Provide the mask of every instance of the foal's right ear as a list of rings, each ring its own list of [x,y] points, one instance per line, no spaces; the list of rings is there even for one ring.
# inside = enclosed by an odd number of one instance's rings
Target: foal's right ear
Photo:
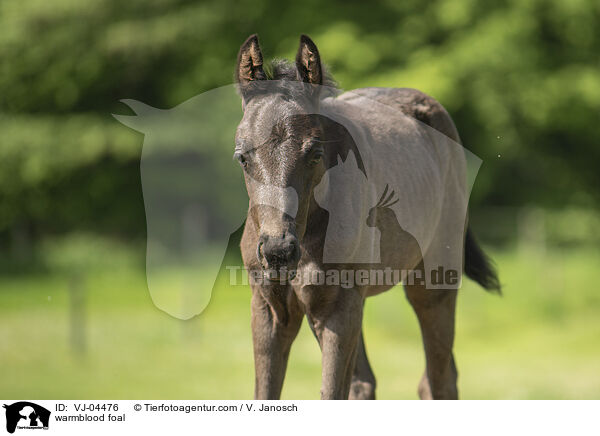
[[[259,80],[266,80],[267,77],[263,69],[263,59],[257,35],[253,34],[243,43],[239,50],[235,77],[238,84],[243,95],[245,89],[253,82]]]

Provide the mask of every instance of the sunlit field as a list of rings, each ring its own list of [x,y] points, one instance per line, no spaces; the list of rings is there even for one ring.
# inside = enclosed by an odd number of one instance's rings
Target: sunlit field
[[[153,305],[147,289],[143,269],[135,262],[108,262],[103,266],[87,267],[78,285],[84,294],[84,319],[72,320],[69,292],[70,280],[60,269],[0,279],[0,353],[2,364],[0,391],[5,398],[190,399],[247,399],[253,395],[253,370],[249,304],[250,292],[246,287],[218,288],[205,311],[193,320],[181,321],[162,312]],[[600,252],[582,249],[562,251],[555,249],[534,257],[512,249],[493,253],[504,285],[504,297],[488,294],[469,281],[465,282],[459,297],[455,353],[459,370],[459,391],[463,399],[600,399],[600,294],[595,283]],[[365,331],[368,353],[378,381],[378,399],[415,399],[417,384],[424,367],[424,359],[416,320],[399,287],[387,293],[368,300],[366,307]],[[320,351],[308,327],[304,325],[293,347],[283,394],[283,399],[318,399],[320,386]],[[73,345],[73,333],[83,343]]]

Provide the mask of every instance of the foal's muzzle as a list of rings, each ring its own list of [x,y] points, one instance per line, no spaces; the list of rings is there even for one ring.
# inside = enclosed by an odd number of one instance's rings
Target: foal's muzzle
[[[300,252],[298,240],[294,233],[288,231],[278,237],[265,234],[260,235],[257,250],[257,257],[264,270],[272,270],[276,276],[280,273],[286,273],[291,279],[295,275],[295,271],[300,257]]]

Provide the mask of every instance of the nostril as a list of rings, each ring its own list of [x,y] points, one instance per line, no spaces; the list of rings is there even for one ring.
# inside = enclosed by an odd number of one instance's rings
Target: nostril
[[[257,247],[257,256],[258,260],[262,260],[264,258],[264,254],[262,249],[263,245],[263,241],[259,241]]]
[[[299,244],[296,238],[294,238],[290,243],[289,250],[290,256],[290,261],[292,262],[296,262],[298,261],[300,257],[300,253]]]

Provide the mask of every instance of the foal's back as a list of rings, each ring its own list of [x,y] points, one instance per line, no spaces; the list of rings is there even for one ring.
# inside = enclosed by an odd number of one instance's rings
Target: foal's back
[[[338,97],[339,100],[350,101],[359,97],[365,97],[396,109],[408,116],[416,119],[434,128],[458,143],[461,143],[457,130],[450,116],[443,106],[436,100],[428,95],[418,90],[410,88],[388,88],[368,87],[354,90],[344,93]]]
[[[347,125],[358,144],[366,167],[368,180],[380,191],[387,185],[394,191],[399,201],[393,206],[392,218],[378,227],[384,242],[397,239],[398,225],[416,239],[420,248],[413,253],[406,253],[407,245],[392,247],[384,244],[373,251],[381,253],[381,262],[395,269],[408,270],[414,268],[422,256],[424,262],[426,278],[431,278],[430,271],[443,264],[445,270],[462,271],[462,231],[465,222],[466,206],[466,161],[457,131],[449,115],[440,103],[420,91],[406,88],[363,88],[344,93],[336,98],[325,98],[322,105],[325,114],[346,116],[349,121]],[[359,247],[360,234],[346,235],[346,245]],[[373,199],[358,199],[355,210],[367,210],[374,205],[362,204]],[[338,195],[342,199],[348,195]]]

